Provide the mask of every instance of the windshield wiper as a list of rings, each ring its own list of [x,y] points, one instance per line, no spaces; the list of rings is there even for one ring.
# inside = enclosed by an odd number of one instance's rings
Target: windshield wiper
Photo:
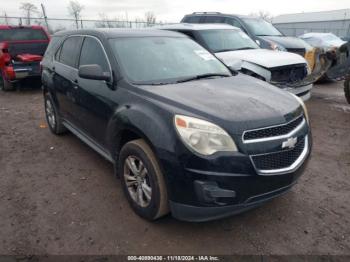
[[[196,80],[212,77],[217,77],[215,76],[222,77],[228,77],[232,75],[217,73],[208,73],[206,74],[202,74],[186,78],[178,80],[177,82],[176,80],[176,83],[180,83],[185,82]]]
[[[243,48],[239,48],[235,50],[247,50],[252,49],[256,49],[258,48],[250,47],[241,47]]]

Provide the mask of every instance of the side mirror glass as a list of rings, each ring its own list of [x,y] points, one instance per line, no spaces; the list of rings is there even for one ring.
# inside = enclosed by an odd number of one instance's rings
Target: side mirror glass
[[[111,76],[109,72],[103,72],[102,67],[96,64],[92,64],[90,65],[83,65],[79,67],[79,69],[78,74],[80,78],[95,80],[100,80],[109,81],[111,80]]]

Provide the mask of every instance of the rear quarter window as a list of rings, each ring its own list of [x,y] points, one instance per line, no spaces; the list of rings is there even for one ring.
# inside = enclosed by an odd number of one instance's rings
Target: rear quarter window
[[[0,41],[24,41],[43,40],[48,40],[48,38],[46,34],[42,29],[22,28],[13,28],[11,29],[4,29],[0,30]]]
[[[55,36],[54,35],[51,39],[51,40],[45,53],[45,57],[53,57],[54,53],[55,53],[61,42],[61,37]]]

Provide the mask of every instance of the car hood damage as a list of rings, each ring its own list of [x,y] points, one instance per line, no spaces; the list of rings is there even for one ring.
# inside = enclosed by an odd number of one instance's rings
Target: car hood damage
[[[298,55],[288,52],[276,51],[264,49],[252,49],[250,50],[242,50],[225,52],[215,53],[216,56],[220,59],[227,65],[229,65],[235,61],[240,60],[245,61],[259,65],[265,68],[270,68],[283,66],[297,64],[305,64],[306,62],[304,58]]]

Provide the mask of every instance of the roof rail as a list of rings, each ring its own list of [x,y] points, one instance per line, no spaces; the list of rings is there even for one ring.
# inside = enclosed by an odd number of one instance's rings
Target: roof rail
[[[193,12],[193,14],[222,14],[219,12]]]

